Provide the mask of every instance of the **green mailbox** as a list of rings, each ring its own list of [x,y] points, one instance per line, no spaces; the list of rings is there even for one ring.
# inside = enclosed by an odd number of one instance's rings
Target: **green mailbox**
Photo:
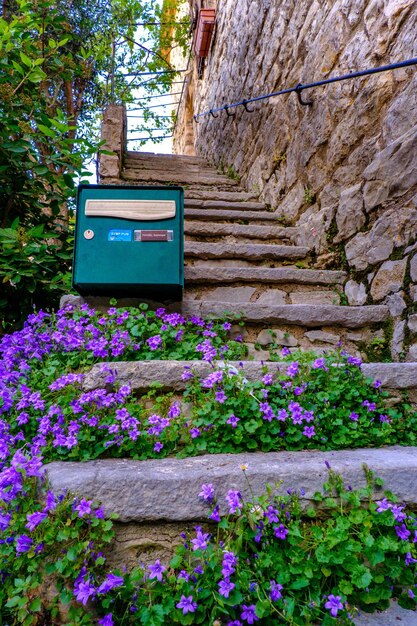
[[[78,190],[73,268],[73,286],[82,295],[148,297],[160,300],[172,299],[181,300],[184,281],[183,267],[184,263],[183,224],[184,204],[182,188],[173,186],[159,187],[92,185],[80,185]]]

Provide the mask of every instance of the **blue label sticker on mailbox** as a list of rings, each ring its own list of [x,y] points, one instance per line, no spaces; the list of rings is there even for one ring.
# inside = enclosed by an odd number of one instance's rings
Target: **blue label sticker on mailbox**
[[[127,230],[113,229],[108,231],[108,240],[109,242],[118,241],[125,241],[129,242],[132,241],[132,230]]]

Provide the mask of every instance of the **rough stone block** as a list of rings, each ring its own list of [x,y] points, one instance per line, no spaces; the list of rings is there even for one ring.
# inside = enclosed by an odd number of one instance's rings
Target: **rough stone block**
[[[413,333],[417,333],[417,314],[412,314],[414,315],[410,315],[408,319],[408,326],[409,330]]]
[[[270,330],[263,330],[258,334],[257,341],[262,346],[269,345],[275,343],[282,346],[290,347],[294,347],[298,345],[297,339],[292,334],[283,331],[279,329],[272,329]]]
[[[365,209],[369,211],[384,202],[389,198],[394,198],[403,195],[417,184],[417,171],[415,165],[415,157],[417,153],[417,125],[376,155],[375,160],[364,170],[364,176],[367,181],[364,187],[364,201]]]
[[[410,239],[414,237],[417,226],[417,211],[415,207],[410,205],[402,208],[400,212],[396,209],[386,211],[375,223],[369,232],[363,233],[359,233],[348,242],[345,247],[346,255],[349,264],[360,271],[365,270],[368,266],[384,261],[390,256],[395,247],[399,247],[408,244]]]
[[[393,334],[391,342],[391,355],[394,361],[398,361],[402,354],[404,349],[405,325],[405,321],[397,321],[394,325]]]
[[[302,291],[290,293],[290,298],[291,304],[297,305],[298,304],[310,304],[324,305],[328,304],[331,305],[335,305],[339,304],[340,298],[339,294],[329,291]]]
[[[365,285],[362,283],[358,283],[353,280],[349,280],[345,286],[345,294],[348,300],[349,305],[354,306],[360,306],[364,305],[367,299],[367,294]]]
[[[269,289],[260,295],[258,299],[257,298],[257,303],[261,305],[282,305],[286,303],[286,292],[281,290]]]
[[[204,294],[204,300],[207,301],[242,302],[249,302],[251,298],[255,293],[256,289],[252,287],[229,287],[219,287],[212,290],[208,291]]]
[[[337,243],[343,241],[359,231],[365,223],[365,216],[363,209],[362,183],[359,183],[342,191],[339,202],[338,208],[336,214],[336,221],[338,229],[338,233],[334,240]]]
[[[328,343],[333,345],[337,345],[340,340],[340,335],[338,335],[318,330],[320,331],[312,331],[306,332],[304,336],[312,343],[319,342]]]
[[[379,269],[372,283],[370,292],[375,301],[380,301],[389,294],[399,291],[402,287],[405,275],[407,259],[405,259],[398,261],[386,261]]]
[[[417,282],[417,254],[413,256],[410,262],[410,277],[412,281]]]
[[[399,292],[393,294],[386,297],[385,303],[389,310],[391,315],[394,317],[399,317],[402,313],[406,307],[406,304],[403,297],[405,292]]]
[[[246,497],[250,497],[246,477],[255,495],[263,493],[267,484],[283,483],[276,490],[284,494],[288,488],[304,489],[303,501],[308,504],[316,491],[320,490],[327,477],[326,460],[334,471],[341,472],[346,483],[355,488],[364,486],[366,482],[362,467],[364,463],[384,480],[384,487],[394,492],[401,502],[417,505],[417,448],[395,446],[388,448],[318,452],[314,451],[296,452],[229,454],[209,455],[184,459],[169,458],[156,460],[136,461],[121,459],[108,459],[82,463],[70,462],[52,462],[46,466],[46,476],[54,492],[61,494],[64,490],[103,502],[105,514],[117,513],[121,522],[185,522],[207,519],[208,509],[198,496],[201,484],[212,483],[223,513],[225,512],[225,497],[228,490],[237,489]],[[242,470],[242,465],[247,466],[246,476]],[[382,493],[376,493],[374,497],[379,498]]]

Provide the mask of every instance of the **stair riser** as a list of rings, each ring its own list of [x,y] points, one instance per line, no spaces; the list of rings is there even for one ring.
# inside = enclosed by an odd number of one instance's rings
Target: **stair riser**
[[[190,184],[207,185],[216,187],[232,187],[237,186],[237,182],[220,175],[219,176],[207,174],[208,175],[201,175],[197,173],[171,172],[163,170],[159,171],[153,170],[147,170],[125,169],[122,175],[123,180],[134,181],[138,184],[142,183],[157,182],[175,184]]]
[[[292,242],[296,234],[295,229],[289,228],[284,228],[272,225],[268,226],[232,224],[224,224],[204,222],[195,222],[187,220],[184,225],[185,236],[189,238],[198,237],[203,237],[210,240],[220,237],[222,238],[230,236],[239,239],[240,241],[257,239],[262,241],[277,240]]]
[[[324,287],[319,289],[312,287],[293,284],[283,284],[274,288],[266,284],[253,282],[243,283],[236,282],[226,286],[220,285],[191,285],[185,279],[186,300],[225,302],[227,307],[227,302],[240,303],[257,303],[261,305],[276,306],[296,304],[340,305],[340,294],[337,290]]]
[[[190,219],[206,221],[213,221],[218,222],[222,220],[232,221],[255,222],[258,224],[265,224],[272,223],[276,225],[280,225],[276,215],[272,212],[264,211],[244,211],[234,210],[212,209],[189,209],[185,208],[184,214],[186,219]]]
[[[309,254],[309,249],[304,247],[272,245],[249,243],[251,244],[219,243],[202,243],[186,242],[185,247],[185,254],[186,258],[210,259],[237,259],[257,261],[274,260],[285,260],[305,258]]]

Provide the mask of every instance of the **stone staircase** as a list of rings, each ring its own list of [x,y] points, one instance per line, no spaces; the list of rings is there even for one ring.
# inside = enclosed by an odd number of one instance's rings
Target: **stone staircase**
[[[307,247],[295,245],[298,228],[280,225],[274,212],[253,194],[242,190],[237,181],[218,172],[199,157],[126,152],[120,182],[149,185],[176,184],[185,187],[185,294],[180,306],[170,306],[188,315],[222,314],[226,311],[245,325],[236,328],[243,336],[252,357],[267,360],[270,348],[277,349],[283,346],[309,348],[319,352],[341,342],[345,348],[354,354],[366,355],[366,346],[387,342],[384,328],[390,316],[386,306],[341,306],[347,301],[342,290],[348,276],[342,271],[321,269],[317,265],[314,252]]]
[[[120,178],[113,180],[114,184],[143,185],[180,184],[185,192],[185,289],[183,302],[167,306],[186,315],[224,315],[227,311],[235,324],[231,329],[242,336],[249,349],[248,361],[244,365],[245,377],[257,380],[267,371],[276,372],[277,363],[268,362],[272,352],[280,353],[282,346],[310,349],[320,352],[341,343],[350,353],[369,358],[368,348],[388,341],[390,314],[387,306],[345,306],[344,285],[348,278],[346,272],[321,268],[311,249],[296,245],[298,228],[280,225],[274,212],[252,194],[242,190],[237,182],[209,167],[201,158],[127,152]],[[250,482],[256,494],[262,492],[266,484],[282,481],[282,490],[303,484],[307,504],[326,478],[326,461],[353,486],[363,485],[363,462],[385,480],[385,485],[415,508],[417,500],[417,449],[396,447],[380,449],[208,455],[187,459],[168,458],[159,460],[135,461],[124,459],[105,459],[84,463],[53,462],[48,467],[48,479],[55,490],[67,489],[102,501],[107,512],[120,515],[111,557],[113,565],[153,562],[157,557],[167,563],[182,530],[206,519],[206,512],[195,497],[196,489],[202,482],[213,482],[219,495],[233,487],[245,493],[248,487],[240,467],[247,464]],[[138,361],[114,363],[119,384],[129,384],[136,394],[147,393],[152,384],[159,382],[159,389],[172,392],[180,399],[185,385],[182,376],[184,365],[191,366],[198,376],[205,376],[212,368],[207,362]],[[371,363],[361,366],[365,375],[379,380],[400,402],[405,392],[413,402],[417,400],[417,363]],[[400,622],[410,626],[417,626],[417,614],[399,608],[394,603],[388,611],[355,618],[356,626],[391,626]],[[83,386],[86,391],[104,386],[107,373],[98,362],[87,375]],[[85,298],[92,306],[107,308],[108,302],[101,298]],[[119,300],[119,306],[135,305],[135,300]]]

